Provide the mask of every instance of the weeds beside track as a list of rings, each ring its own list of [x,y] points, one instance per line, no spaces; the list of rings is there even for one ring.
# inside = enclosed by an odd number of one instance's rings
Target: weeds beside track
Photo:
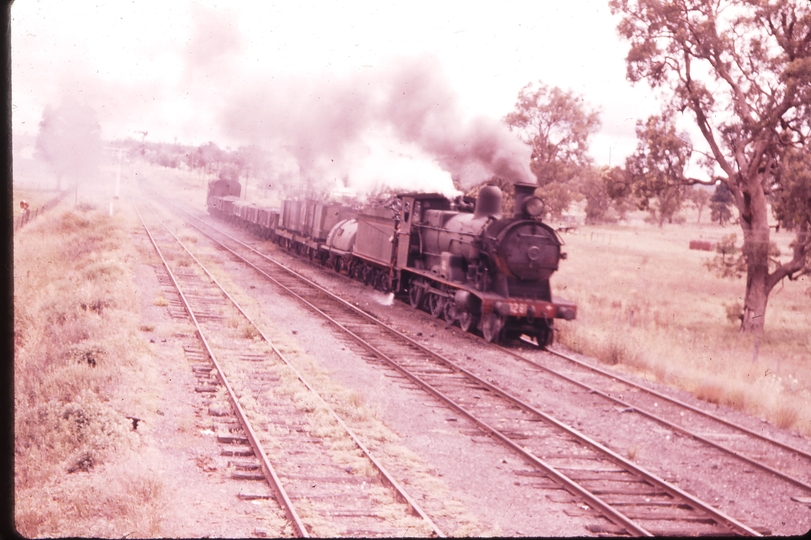
[[[15,526],[25,536],[119,536],[129,532],[141,537],[159,534],[163,483],[137,451],[139,439],[126,416],[143,406],[143,395],[132,390],[142,387],[149,375],[139,367],[140,341],[138,321],[134,315],[136,298],[128,261],[134,259],[125,219],[109,217],[88,205],[49,213],[15,235],[14,265],[15,349]],[[99,491],[96,479],[85,473],[92,471],[106,478],[107,489]],[[128,462],[126,469],[119,466],[122,460]]]

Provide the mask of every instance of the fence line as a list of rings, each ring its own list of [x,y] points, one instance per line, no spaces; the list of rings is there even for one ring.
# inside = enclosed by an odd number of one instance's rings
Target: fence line
[[[22,227],[33,219],[51,209],[63,199],[64,199],[71,190],[64,190],[59,194],[43,205],[32,211],[28,210],[14,220],[14,225],[13,230],[15,234]]]

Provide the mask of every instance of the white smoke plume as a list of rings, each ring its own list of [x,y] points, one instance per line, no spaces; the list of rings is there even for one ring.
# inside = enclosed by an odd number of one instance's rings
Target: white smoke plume
[[[389,174],[392,180],[403,176],[402,168],[414,168],[414,175],[426,175],[432,179],[426,183],[413,178],[412,187],[425,190],[431,189],[448,192],[452,176],[464,188],[495,175],[512,182],[535,182],[529,168],[530,149],[499,121],[481,117],[470,120],[463,117],[456,98],[436,60],[430,57],[393,60],[388,68],[377,70],[368,69],[343,77],[302,77],[263,81],[248,85],[236,92],[221,112],[221,124],[229,138],[283,147],[297,162],[305,182],[317,183],[321,179],[347,178],[349,182],[369,192],[369,181],[387,182],[385,167],[380,165],[387,155],[392,158]],[[377,172],[368,175],[370,167]]]
[[[69,183],[80,181],[85,182],[94,180],[101,159],[102,149],[101,130],[94,107],[83,104],[67,95],[57,107],[45,106],[36,139],[36,158],[41,160],[49,166],[57,179],[57,189],[62,189],[62,180],[66,179]]]

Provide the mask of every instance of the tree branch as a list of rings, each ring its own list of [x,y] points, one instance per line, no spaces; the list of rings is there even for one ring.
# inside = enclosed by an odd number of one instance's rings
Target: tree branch
[[[792,260],[780,265],[773,273],[769,274],[767,281],[767,293],[781,280],[787,277],[792,281],[797,279],[803,275],[811,274],[811,260],[808,259],[811,254],[811,233],[809,233],[809,223],[806,221],[801,224],[793,245],[793,255]]]
[[[690,59],[689,52],[685,50],[685,70],[684,79],[690,105],[696,116],[698,126],[702,134],[709,145],[714,158],[730,180],[735,177],[736,173],[727,161],[715,139],[707,117],[701,105],[699,97],[696,94],[690,72]]]

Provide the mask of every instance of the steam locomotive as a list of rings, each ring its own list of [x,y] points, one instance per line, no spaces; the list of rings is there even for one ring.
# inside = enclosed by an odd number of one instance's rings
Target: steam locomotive
[[[544,203],[534,195],[535,185],[516,184],[514,217],[504,217],[502,213],[502,191],[494,185],[481,188],[476,199],[452,201],[439,194],[401,193],[382,206],[356,209],[340,204],[285,199],[281,211],[240,199],[241,184],[228,179],[209,183],[207,204],[210,214],[230,221],[280,245],[385,292],[394,292],[416,309],[422,309],[470,332],[478,330],[488,342],[498,342],[525,334],[536,338],[541,347],[553,342],[554,318],[573,320],[576,316],[576,305],[552,296],[549,281],[565,254],[561,252],[561,240],[553,229],[540,221]]]

